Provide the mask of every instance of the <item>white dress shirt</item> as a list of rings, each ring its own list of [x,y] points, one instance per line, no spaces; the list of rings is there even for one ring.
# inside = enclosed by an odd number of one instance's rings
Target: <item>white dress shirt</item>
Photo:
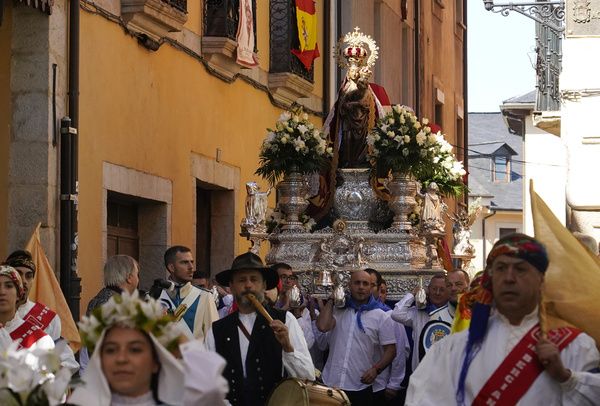
[[[572,371],[572,377],[564,383],[557,382],[544,371],[537,378],[521,398],[517,405],[543,405],[547,406],[562,405],[567,406],[596,405],[600,404],[600,374],[587,372],[599,367],[600,355],[592,338],[585,333],[581,333],[559,353],[564,366]],[[406,404],[424,406],[455,403],[456,391],[468,336],[468,329],[459,333],[453,334],[434,344],[430,349],[415,372],[411,375]],[[510,352],[524,336],[538,321],[537,310],[525,317],[519,326],[512,326],[505,317],[496,312],[489,319],[488,330],[482,343],[480,351],[475,355],[467,374],[465,384],[465,404],[471,404],[482,388]]]
[[[309,353],[315,342],[315,337],[313,332],[312,323],[309,310],[304,307],[301,317],[297,318],[298,323],[303,331],[304,337],[306,341]]]
[[[405,376],[406,364],[407,359],[410,352],[410,344],[404,327],[401,323],[393,322],[396,341],[396,355],[392,363],[379,374],[373,384],[373,391],[376,392],[387,389],[397,390],[401,389],[401,384]],[[378,347],[379,359],[383,355],[383,351],[381,347]],[[391,315],[391,308],[387,313]]]
[[[303,333],[295,317],[290,313],[286,311],[286,320],[285,324],[288,329],[289,338],[294,351],[289,353],[282,350],[282,361],[283,367],[290,377],[302,379],[315,380],[315,373],[314,368]],[[249,346],[249,341],[238,326],[238,332],[240,351],[244,377],[247,376],[245,364]],[[257,316],[256,311],[248,314],[239,313],[239,319],[246,329],[251,333]],[[211,351],[216,351],[215,341],[213,332],[211,327],[207,334],[205,342],[207,349]]]
[[[419,341],[423,328],[429,321],[434,319],[430,316],[432,314],[441,309],[441,308],[434,310],[430,313],[424,310],[420,310],[413,306],[415,299],[414,295],[411,293],[407,293],[395,306],[392,313],[391,318],[397,322],[412,328],[413,347],[412,356],[412,371],[415,371],[419,363]],[[448,312],[442,312],[436,319],[445,319],[441,316]]]
[[[378,347],[391,344],[395,344],[396,340],[394,329],[394,322],[390,319],[389,314],[380,309],[365,311],[361,312],[361,320],[365,331],[360,330],[357,321],[357,314],[355,310],[348,308],[342,309],[334,308],[333,313],[336,323],[335,327],[326,336],[330,350],[328,358],[323,371],[323,380],[326,385],[352,391],[359,391],[371,385],[362,383],[360,379],[364,373],[380,360],[381,356]],[[321,337],[318,341],[322,341],[325,337]]]

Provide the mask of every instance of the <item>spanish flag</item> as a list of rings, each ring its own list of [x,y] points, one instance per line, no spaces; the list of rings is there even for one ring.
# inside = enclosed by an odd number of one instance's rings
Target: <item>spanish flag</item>
[[[74,320],[62,291],[40,241],[40,224],[38,224],[26,247],[31,254],[37,270],[35,276],[29,295],[30,300],[42,303],[57,313],[61,321],[61,336],[66,339],[75,353],[81,346],[81,340]]]
[[[600,325],[598,321],[597,300],[597,294],[600,290],[600,259],[587,250],[560,222],[541,198],[535,191],[531,181],[530,188],[532,210],[535,238],[546,246],[549,257],[549,267],[545,276],[543,296],[548,318],[548,329],[569,325],[579,328],[594,338],[598,346],[600,346]]]
[[[313,60],[320,56],[317,41],[317,19],[315,6],[315,2],[312,0],[295,0],[296,6],[296,14],[300,48],[299,50],[293,49],[290,51],[299,58],[307,70],[311,71]]]

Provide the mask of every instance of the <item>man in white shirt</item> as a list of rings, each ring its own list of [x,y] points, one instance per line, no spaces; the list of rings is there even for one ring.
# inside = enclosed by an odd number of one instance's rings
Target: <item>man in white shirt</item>
[[[382,373],[378,375],[373,385],[374,402],[379,405],[393,404],[401,388],[401,384],[405,375],[406,361],[410,351],[410,346],[404,326],[398,323],[393,323],[396,340],[396,356],[391,364]],[[392,309],[385,304],[386,293],[382,296],[382,291],[386,292],[386,282],[379,271],[368,267],[365,271],[370,274],[372,291],[373,296],[384,305],[382,309],[391,314]],[[377,351],[379,357],[382,357],[382,349],[380,346]]]
[[[450,403],[453,398],[458,405],[470,404],[477,405],[597,405],[600,398],[600,355],[592,338],[578,329],[565,327],[548,331],[545,337],[540,331],[539,305],[548,259],[544,246],[533,238],[522,234],[512,234],[500,239],[494,246],[487,259],[487,265],[481,281],[482,294],[473,305],[470,329],[449,336],[434,345],[411,377],[406,404],[424,406]]]
[[[393,360],[396,354],[396,340],[393,321],[383,309],[383,304],[374,298],[371,292],[371,282],[370,275],[364,271],[356,271],[351,274],[350,285],[350,295],[346,297],[346,307],[342,309],[334,308],[332,299],[323,305],[317,320],[317,328],[324,333],[329,332],[327,339],[330,351],[323,373],[323,380],[326,385],[343,389],[349,397],[352,405],[373,405],[373,384],[378,375],[382,373]]]
[[[421,287],[417,286],[412,293],[408,293],[396,304],[391,316],[393,320],[406,326],[412,328],[413,347],[412,354],[412,371],[414,371],[419,363],[420,359],[419,351],[421,334],[425,325],[432,320],[432,315],[437,310],[443,307],[447,304],[450,294],[445,275],[441,274],[436,274],[431,279],[427,288],[427,301],[424,308],[417,308],[415,301],[415,297],[418,293]],[[434,316],[433,321],[439,318]]]
[[[238,310],[220,320],[213,323],[212,329],[208,331],[205,342],[208,349],[215,351],[225,358],[227,363],[224,373],[230,388],[227,398],[233,406],[257,406],[265,404],[271,391],[284,377],[284,370],[290,378],[315,380],[314,367],[302,331],[296,319],[291,313],[265,306],[273,321],[269,323],[254,307],[247,297],[250,292],[260,301],[264,303],[264,292],[275,287],[278,282],[278,276],[275,270],[264,266],[259,256],[249,252],[235,258],[231,268],[216,275],[217,282],[224,286],[229,286],[238,306]]]

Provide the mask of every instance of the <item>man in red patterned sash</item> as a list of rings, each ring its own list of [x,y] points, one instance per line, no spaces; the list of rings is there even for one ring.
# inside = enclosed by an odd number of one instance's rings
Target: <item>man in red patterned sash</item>
[[[600,399],[600,355],[592,338],[579,330],[567,327],[549,331],[546,338],[540,336],[538,306],[548,262],[546,250],[537,240],[522,234],[513,234],[499,239],[488,256],[486,270],[481,282],[482,286],[474,305],[469,329],[449,336],[432,347],[410,379],[406,405],[470,404],[477,405],[597,405]]]
[[[60,319],[56,313],[48,307],[41,303],[29,300],[28,296],[31,285],[35,276],[36,268],[31,255],[28,251],[23,250],[19,250],[10,254],[4,263],[17,270],[22,280],[25,293],[23,299],[18,303],[17,314],[21,319],[26,320],[43,330],[55,341],[61,337],[61,324]]]

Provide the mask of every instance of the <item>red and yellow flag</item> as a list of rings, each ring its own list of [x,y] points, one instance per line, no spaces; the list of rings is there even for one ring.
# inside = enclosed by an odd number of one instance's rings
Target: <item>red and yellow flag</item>
[[[298,31],[299,36],[300,50],[293,49],[291,50],[293,54],[297,56],[306,68],[311,71],[313,60],[320,56],[317,41],[317,19],[315,6],[315,2],[312,0],[295,0]]]
[[[543,297],[546,307],[549,329],[567,325],[572,325],[584,331],[595,339],[596,344],[600,346],[600,325],[598,321],[597,302],[597,295],[600,290],[600,259],[587,250],[560,222],[541,198],[534,190],[532,181],[530,187],[531,201],[535,238],[545,245],[549,256],[549,266],[545,275]]]
[[[37,270],[35,276],[29,295],[30,300],[44,304],[57,313],[61,321],[61,336],[67,340],[73,351],[77,351],[81,346],[81,340],[78,330],[60,286],[42,246],[40,240],[40,225],[39,223],[25,248],[31,253]]]

